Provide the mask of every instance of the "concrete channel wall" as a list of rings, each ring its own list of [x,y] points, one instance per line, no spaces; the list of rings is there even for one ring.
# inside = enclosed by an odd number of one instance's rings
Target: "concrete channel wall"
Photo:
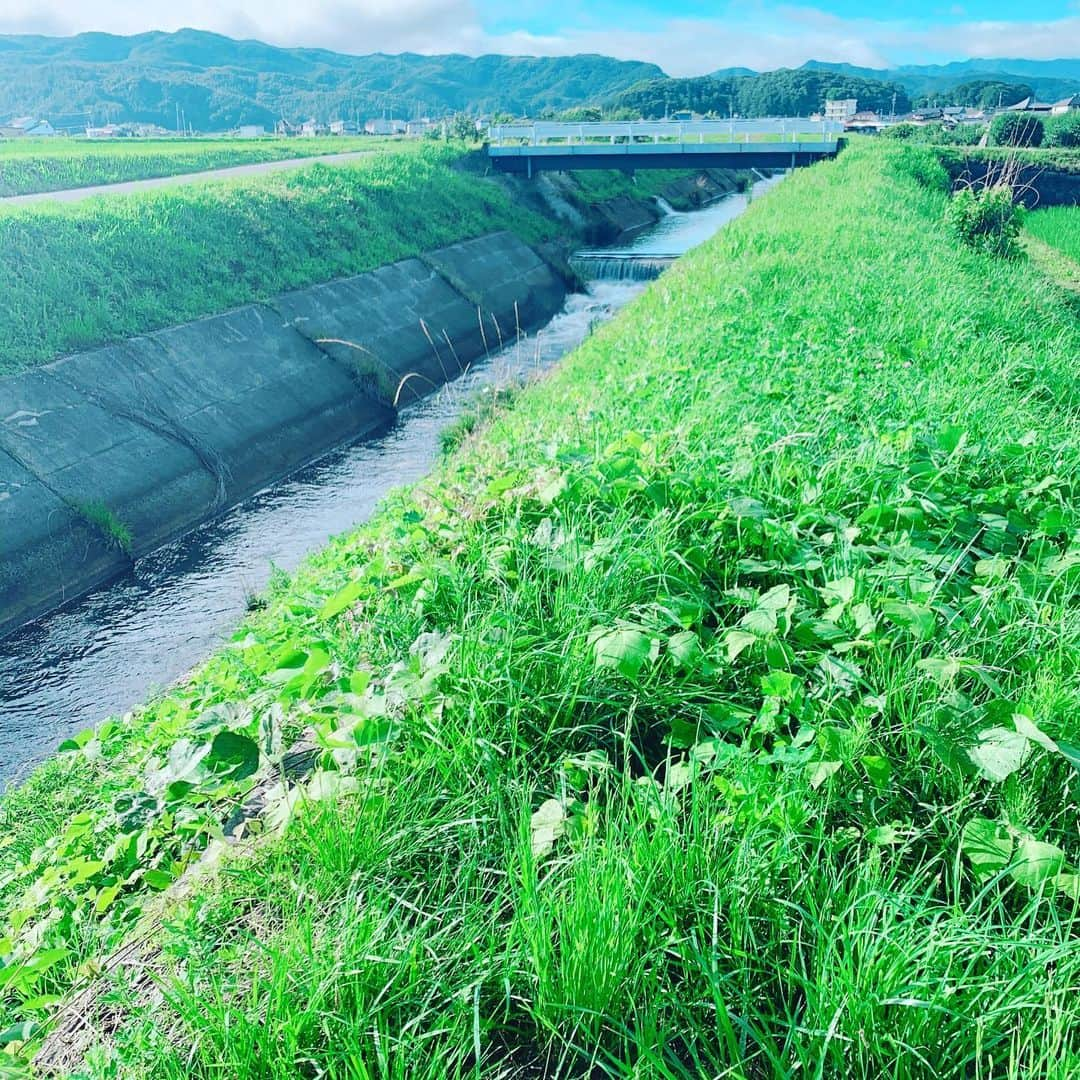
[[[124,572],[138,558],[337,446],[378,433],[393,423],[397,407],[432,391],[521,331],[533,330],[560,309],[566,285],[549,266],[515,235],[499,232],[375,270],[61,360],[0,383],[0,636]]]

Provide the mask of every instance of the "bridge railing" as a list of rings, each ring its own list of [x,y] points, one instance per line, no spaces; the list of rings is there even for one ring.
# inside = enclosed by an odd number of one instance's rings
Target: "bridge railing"
[[[785,142],[815,141],[834,142],[842,133],[842,124],[834,121],[815,121],[797,118],[767,118],[749,120],[657,121],[566,123],[542,121],[491,126],[487,132],[490,146],[528,146],[636,143]]]

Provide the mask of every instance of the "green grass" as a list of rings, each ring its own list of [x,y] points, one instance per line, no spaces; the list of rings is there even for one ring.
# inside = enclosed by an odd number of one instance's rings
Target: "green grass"
[[[1025,229],[1033,236],[1075,261],[1080,261],[1080,209],[1074,207],[1062,206],[1043,209],[1027,215],[1025,219]]]
[[[912,167],[932,152],[877,143],[795,174],[651,287],[641,299],[487,426],[472,431],[429,480],[390,499],[373,523],[319,552],[181,689],[53,762],[5,800],[7,942],[0,946],[9,1020],[51,1022],[51,998],[83,982],[212,838],[283,739],[312,728],[324,765],[299,799],[273,800],[269,828],[166,906],[145,967],[113,970],[98,1008],[79,1005],[100,1038],[80,1077],[768,1077],[869,1078],[1072,1077],[1080,1070],[1077,789],[1080,695],[1076,491],[1080,476],[1079,326],[1055,288],[1025,266],[961,251],[940,227],[946,196],[916,182]],[[74,805],[83,812],[41,842]]]
[[[257,178],[197,184],[121,197],[103,197],[76,204],[0,209],[0,296],[0,375],[11,374],[62,355],[219,312],[290,289],[361,272],[470,237],[509,227],[533,243],[553,234],[554,225],[516,205],[501,185],[457,170],[461,151],[424,144],[375,154],[344,166],[317,165]]]
[[[1068,173],[1080,173],[1080,148],[1046,147],[1021,149],[1010,147],[964,147],[938,146],[937,151],[943,162],[953,175],[961,175],[968,162],[1001,162],[1016,160],[1036,168]]]
[[[33,139],[0,141],[0,197],[40,193],[204,171],[241,165],[346,152],[367,151],[384,148],[393,140],[357,137],[304,139],[122,140]]]

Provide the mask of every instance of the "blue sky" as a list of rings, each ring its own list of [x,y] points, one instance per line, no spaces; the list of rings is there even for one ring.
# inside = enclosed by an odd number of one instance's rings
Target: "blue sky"
[[[351,52],[498,52],[555,55],[586,51],[656,62],[673,75],[700,74],[733,65],[762,69],[796,65],[810,59],[845,61],[867,66],[938,62],[975,57],[1080,57],[1080,0],[1055,0],[1037,5],[991,0],[975,4],[960,0],[912,0],[902,5],[870,5],[850,0],[778,3],[767,0],[664,0],[593,0],[587,3],[556,3],[533,0],[93,0],[0,0],[0,32],[72,33],[90,29],[126,33],[190,26],[287,45],[319,46]]]

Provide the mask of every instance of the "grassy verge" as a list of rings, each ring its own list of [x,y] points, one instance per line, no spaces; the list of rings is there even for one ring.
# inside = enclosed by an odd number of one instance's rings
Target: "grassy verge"
[[[371,156],[345,166],[319,166],[239,181],[218,182],[69,205],[45,205],[0,211],[0,296],[0,375],[14,373],[71,351],[92,347],[211,314],[286,290],[355,273],[477,235],[509,227],[533,243],[549,237],[554,225],[514,204],[501,185],[454,169],[460,151],[431,146],[412,146]]]
[[[936,150],[944,164],[954,176],[962,175],[963,171],[972,163],[1001,163],[1017,160],[1030,167],[1068,173],[1080,173],[1080,149],[1068,148],[1058,148],[968,147],[946,147],[938,146]]]
[[[46,140],[34,139],[0,142],[0,197],[47,192],[204,171],[240,165],[385,148],[392,140],[373,138],[324,138],[297,140],[144,140],[92,142],[66,139]]]
[[[2,988],[13,1025],[12,1054],[35,1048],[64,992],[89,980],[227,820],[282,744],[307,728],[321,764],[301,793],[271,792],[264,828],[205,885],[171,901],[138,968],[109,967],[104,993],[79,1011],[98,1043],[79,1074],[97,1077],[772,1077],[1071,1077],[1080,1067],[1076,766],[1080,763],[1077,487],[1080,476],[1079,326],[1055,289],[1022,266],[962,252],[940,228],[945,196],[918,183],[931,152],[877,143],[796,174],[653,286],[640,301],[456,451],[430,480],[390,500],[373,524],[318,553],[183,689],[73,748],[4,800]]]

